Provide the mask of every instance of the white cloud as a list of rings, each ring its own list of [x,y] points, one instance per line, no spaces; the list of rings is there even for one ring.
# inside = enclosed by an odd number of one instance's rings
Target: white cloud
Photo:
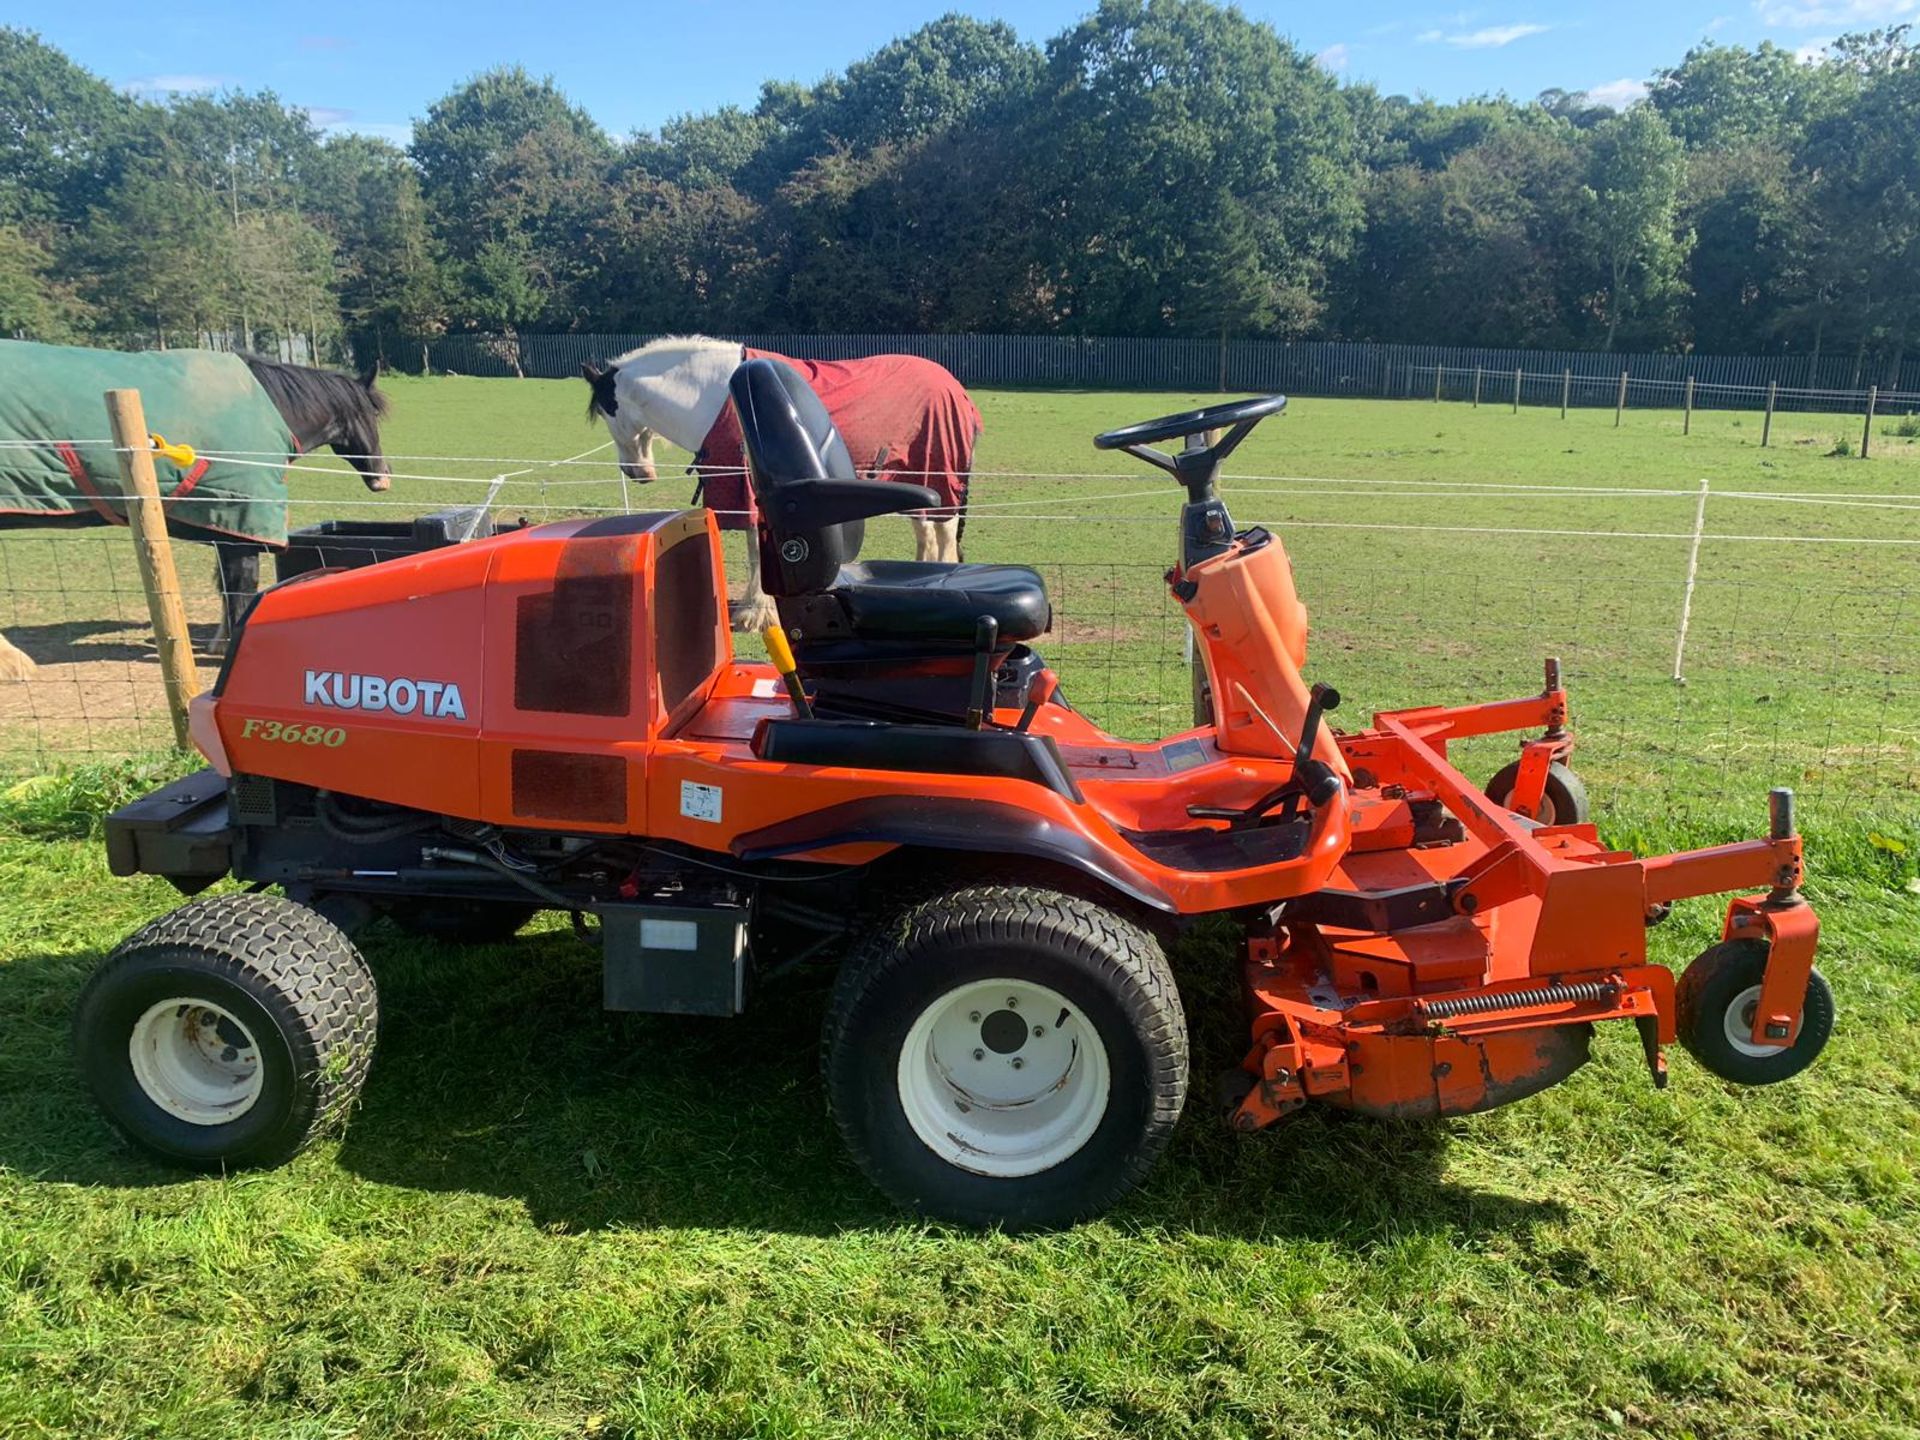
[[[1546,32],[1552,27],[1539,24],[1513,24],[1483,28],[1475,31],[1447,33],[1437,30],[1426,31],[1419,38],[1422,43],[1443,43],[1457,48],[1472,49],[1503,47],[1521,39]]]
[[[1765,25],[1786,28],[1838,27],[1844,30],[1866,29],[1890,24],[1920,12],[1920,0],[1754,0],[1754,8]]]
[[[1708,21],[1704,28],[1704,32],[1709,35],[1715,34],[1731,23],[1734,17],[1727,15],[1718,15]]]
[[[1796,48],[1794,52],[1794,59],[1803,64],[1813,64],[1825,59],[1827,50],[1837,40],[1838,36],[1829,36],[1807,41]]]
[[[123,89],[131,93],[149,96],[161,96],[179,94],[193,94],[217,90],[230,82],[230,77],[214,74],[168,73],[133,78],[123,83]]]
[[[1337,73],[1346,70],[1350,62],[1349,46],[1344,43],[1336,43],[1325,48],[1316,54],[1315,61],[1324,70]]]
[[[1645,82],[1630,78],[1623,78],[1589,88],[1584,93],[1586,99],[1593,104],[1617,110],[1623,110],[1645,98],[1648,92],[1648,87]]]
[[[310,121],[317,127],[324,128],[337,127],[352,119],[354,114],[353,110],[324,106],[306,106],[305,111]]]

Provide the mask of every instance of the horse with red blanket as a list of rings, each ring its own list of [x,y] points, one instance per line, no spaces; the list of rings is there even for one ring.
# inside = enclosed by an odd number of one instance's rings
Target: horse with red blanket
[[[919,561],[959,561],[974,446],[982,427],[980,414],[963,386],[940,364],[898,353],[845,361],[798,360],[701,336],[659,340],[607,362],[582,366],[593,393],[589,413],[605,419],[616,444],[623,474],[646,483],[657,477],[651,447],[658,436],[694,453],[700,485],[695,498],[716,512],[724,529],[751,529],[755,522],[739,430],[727,400],[727,380],[743,359],[764,356],[794,366],[820,396],[862,474],[928,486],[941,498],[940,509],[910,513]],[[742,629],[757,629],[775,619],[772,602],[760,591],[757,546],[748,546],[749,606],[735,621]]]

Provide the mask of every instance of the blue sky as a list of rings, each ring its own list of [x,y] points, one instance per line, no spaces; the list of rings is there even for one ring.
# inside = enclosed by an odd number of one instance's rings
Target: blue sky
[[[762,78],[814,80],[950,9],[1010,21],[1028,40],[1043,41],[1092,8],[1093,0],[843,0],[830,4],[753,0],[551,4],[340,0],[306,6],[225,0],[179,0],[159,6],[127,0],[10,0],[4,22],[35,30],[96,74],[137,93],[264,86],[311,110],[318,124],[405,139],[408,122],[461,79],[498,64],[517,62],[556,81],[616,136],[654,127],[678,113],[752,101]],[[1503,90],[1526,98],[1549,86],[1587,90],[1616,103],[1634,97],[1639,82],[1704,38],[1749,45],[1767,38],[1794,50],[1819,46],[1844,31],[1920,18],[1920,0],[1490,0],[1378,0],[1364,6],[1245,0],[1243,11],[1268,22],[1343,77],[1371,81],[1388,91],[1443,98]]]

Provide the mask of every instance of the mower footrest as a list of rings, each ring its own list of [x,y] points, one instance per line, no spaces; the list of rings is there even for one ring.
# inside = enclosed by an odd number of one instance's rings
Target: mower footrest
[[[1206,873],[1226,872],[1282,864],[1297,859],[1304,849],[1312,827],[1304,818],[1295,821],[1241,829],[1198,828],[1154,831],[1122,831],[1122,835],[1133,848],[1156,863],[1178,870]]]

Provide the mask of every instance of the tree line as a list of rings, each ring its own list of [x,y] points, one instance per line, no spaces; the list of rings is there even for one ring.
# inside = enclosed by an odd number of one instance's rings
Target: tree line
[[[1647,99],[1618,112],[1567,91],[1442,103],[1340,82],[1267,26],[1202,0],[1103,0],[1093,14],[1040,46],[1002,25],[949,14],[813,85],[768,81],[751,109],[728,106],[617,141],[551,82],[509,67],[471,78],[431,105],[404,148],[354,134],[321,135],[304,112],[266,91],[144,101],[119,92],[28,32],[0,28],[0,334],[164,345],[224,336],[265,349],[294,338],[414,368],[422,341],[449,332],[985,332],[1355,339],[1416,343],[1771,354],[1852,352],[1863,375],[1900,366],[1920,319],[1920,63],[1903,27],[1846,37],[1809,62],[1775,46],[1701,45],[1652,79]]]

